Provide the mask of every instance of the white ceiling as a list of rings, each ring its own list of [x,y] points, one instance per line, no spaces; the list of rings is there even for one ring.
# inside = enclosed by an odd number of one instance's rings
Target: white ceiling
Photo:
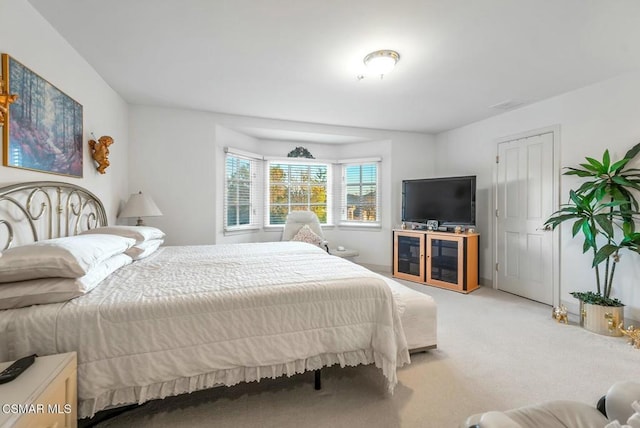
[[[531,103],[640,68],[640,0],[631,0],[249,0],[29,0],[38,11],[58,30],[125,100],[130,103],[169,106],[268,118],[337,125],[433,133],[467,124],[504,111],[488,107],[508,100]],[[357,80],[365,54],[378,49],[396,49],[402,56],[395,70],[381,81],[376,79]]]

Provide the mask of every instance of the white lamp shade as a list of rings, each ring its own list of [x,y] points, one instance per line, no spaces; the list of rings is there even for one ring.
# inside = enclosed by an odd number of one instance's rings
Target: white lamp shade
[[[140,192],[130,196],[122,211],[120,212],[119,217],[140,217],[161,216],[162,213],[154,202],[151,197],[150,197]]]

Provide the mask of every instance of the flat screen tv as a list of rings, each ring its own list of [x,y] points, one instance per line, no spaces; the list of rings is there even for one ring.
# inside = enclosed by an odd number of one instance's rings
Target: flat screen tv
[[[411,180],[403,180],[402,187],[402,222],[425,222],[429,220],[437,220],[439,224],[447,226],[464,225],[475,225],[476,176],[467,176],[463,177],[453,177]]]

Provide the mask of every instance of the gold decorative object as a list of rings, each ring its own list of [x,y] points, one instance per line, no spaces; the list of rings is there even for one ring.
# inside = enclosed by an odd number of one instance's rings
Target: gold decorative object
[[[0,81],[0,125],[3,125],[8,122],[9,106],[18,99],[18,95],[14,94],[9,94],[9,89],[4,76]]]
[[[558,307],[553,307],[552,312],[552,318],[556,320],[559,323],[563,323],[568,324],[568,310],[566,306],[562,304]]]
[[[114,143],[112,137],[108,136],[103,136],[98,139],[98,143],[94,140],[89,140],[89,146],[92,152],[92,156],[94,160],[98,163],[97,171],[101,174],[105,174],[105,170],[110,164],[108,159],[109,153],[109,146]]]
[[[617,326],[624,320],[624,306],[614,307],[588,303],[580,301],[580,325],[586,329],[593,332],[604,335],[616,337],[620,337],[622,334]]]
[[[618,327],[621,333],[629,338],[629,344],[633,345],[636,349],[640,349],[640,328],[635,328],[632,324],[625,330],[623,323],[619,323]]]

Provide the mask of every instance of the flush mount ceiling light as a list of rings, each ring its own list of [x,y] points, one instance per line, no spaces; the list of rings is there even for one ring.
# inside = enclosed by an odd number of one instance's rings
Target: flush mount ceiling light
[[[387,74],[391,72],[400,58],[398,52],[391,50],[379,50],[370,53],[364,57],[364,62],[371,75],[379,75],[381,79]],[[359,80],[365,77],[363,76],[358,76]]]

